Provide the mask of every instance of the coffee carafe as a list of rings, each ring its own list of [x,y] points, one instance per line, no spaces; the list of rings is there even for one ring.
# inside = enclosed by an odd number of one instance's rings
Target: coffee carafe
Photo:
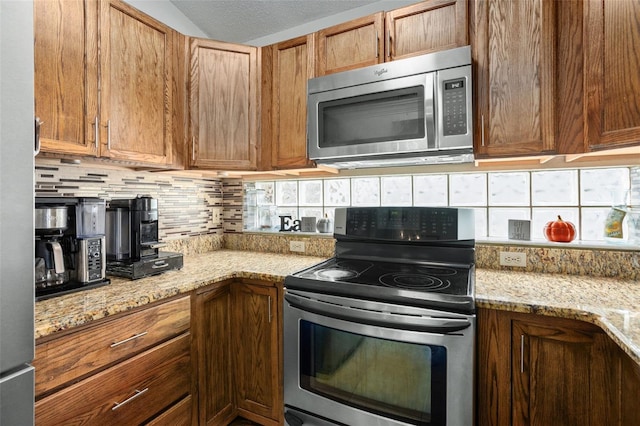
[[[67,276],[65,268],[63,251],[60,242],[68,223],[67,206],[40,206],[35,208],[35,228],[36,272],[35,276],[36,286],[47,286],[61,284],[67,280]]]

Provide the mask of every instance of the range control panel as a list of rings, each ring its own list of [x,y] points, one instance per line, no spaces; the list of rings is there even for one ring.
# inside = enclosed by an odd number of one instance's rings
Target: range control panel
[[[473,211],[468,209],[441,207],[350,207],[336,209],[334,233],[338,239],[340,235],[365,239],[395,241],[409,241],[413,242],[443,240],[450,241],[474,239],[474,218]]]

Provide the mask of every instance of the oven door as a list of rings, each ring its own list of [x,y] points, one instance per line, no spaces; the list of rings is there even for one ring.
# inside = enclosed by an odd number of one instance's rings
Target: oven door
[[[346,87],[324,92],[310,93],[308,97],[308,145],[309,157],[315,160],[390,154],[404,154],[437,150],[435,124],[434,92],[435,88],[435,72]]]
[[[335,423],[353,425],[359,424],[392,425],[468,425],[473,423],[473,397],[475,316],[298,291],[286,290],[284,305],[284,390],[285,414],[288,424],[318,425]]]

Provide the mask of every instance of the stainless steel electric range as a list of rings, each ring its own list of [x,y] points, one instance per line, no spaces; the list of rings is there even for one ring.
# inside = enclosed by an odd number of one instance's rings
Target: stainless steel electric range
[[[285,418],[288,425],[472,425],[474,417],[474,391],[475,303],[474,299],[475,251],[473,210],[433,207],[336,208],[334,235],[337,241],[335,257],[286,277],[284,309],[284,383]]]

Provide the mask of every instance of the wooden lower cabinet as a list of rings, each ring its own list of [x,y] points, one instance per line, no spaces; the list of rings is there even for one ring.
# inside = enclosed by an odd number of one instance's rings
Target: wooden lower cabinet
[[[190,319],[190,297],[182,297],[96,323],[77,330],[37,342],[34,364],[36,371],[36,389],[35,420],[37,425],[84,424],[114,425],[151,423],[160,424],[192,424],[192,373]],[[171,421],[164,423],[163,418]]]
[[[580,321],[485,309],[480,309],[478,313],[478,363],[477,416],[479,425],[596,425],[605,424],[628,425],[635,424],[640,413],[637,402],[640,379],[637,366],[599,327]],[[626,372],[635,368],[635,376]]]
[[[189,394],[191,387],[190,360],[190,333],[185,333],[148,351],[66,388],[35,403],[37,425],[55,425],[75,423],[109,425],[138,424],[151,419]]]
[[[237,411],[235,405],[234,396],[231,343],[231,285],[229,281],[206,288],[196,294],[194,322],[193,327],[195,331],[193,350],[197,353],[198,371],[199,425],[217,425],[226,424],[237,415]]]
[[[263,424],[279,424],[283,414],[281,384],[279,324],[278,310],[279,306],[278,287],[241,282],[232,285],[233,311],[232,316],[234,325],[233,334],[234,340],[236,391],[239,415]]]
[[[262,425],[283,425],[281,349],[281,328],[280,301],[281,287],[273,283],[251,280],[230,280],[226,282],[217,283],[196,292],[194,323],[192,327],[195,331],[193,351],[197,352],[199,393],[199,425],[226,425],[238,415]]]

